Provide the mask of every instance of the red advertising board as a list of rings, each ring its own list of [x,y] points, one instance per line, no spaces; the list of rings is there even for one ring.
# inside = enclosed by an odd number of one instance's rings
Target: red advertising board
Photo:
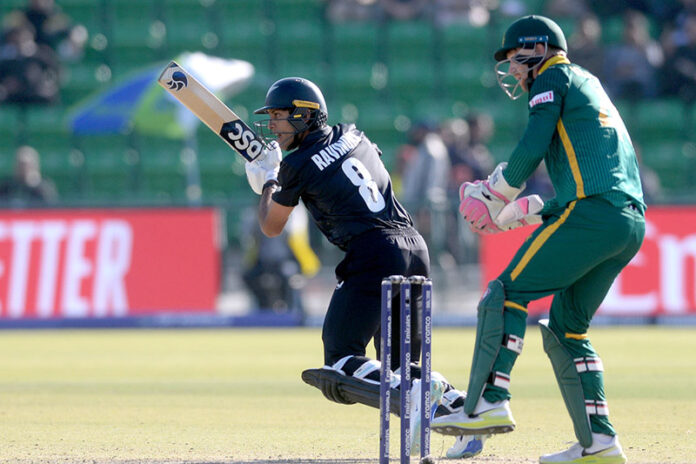
[[[35,210],[31,211],[0,211],[0,319],[77,317],[86,318],[131,316],[161,312],[208,312],[214,310],[220,279],[219,221],[217,211],[211,208],[194,209]]]
[[[598,314],[644,316],[696,314],[696,207],[677,207],[653,206],[648,209],[646,217],[646,236],[640,251],[617,278],[600,308]],[[498,275],[503,270],[525,238],[531,233],[533,227],[526,227],[503,234],[484,236],[481,243],[482,281],[484,285]],[[529,304],[530,314],[544,312],[550,307],[550,297]]]

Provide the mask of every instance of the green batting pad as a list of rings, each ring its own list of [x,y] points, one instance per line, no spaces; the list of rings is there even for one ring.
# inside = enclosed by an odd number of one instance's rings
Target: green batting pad
[[[583,447],[588,449],[592,444],[592,436],[590,424],[586,411],[584,395],[581,380],[572,357],[564,348],[555,334],[548,326],[548,319],[539,321],[542,335],[544,349],[551,361],[555,375],[565,403],[573,424],[576,436]]]
[[[503,337],[504,321],[503,317],[505,296],[503,284],[498,280],[493,280],[489,284],[486,292],[478,305],[477,331],[473,358],[466,400],[464,406],[464,411],[468,414],[472,414],[482,394],[486,383],[489,377],[501,346]]]

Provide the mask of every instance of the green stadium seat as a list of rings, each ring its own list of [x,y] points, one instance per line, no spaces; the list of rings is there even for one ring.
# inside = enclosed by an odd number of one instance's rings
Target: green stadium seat
[[[358,116],[356,123],[360,129],[365,131],[369,137],[373,137],[373,131],[395,131],[394,122],[394,110],[389,106],[374,98],[369,99],[363,99],[354,103],[357,109]]]
[[[337,65],[348,63],[358,63],[366,61],[376,61],[380,58],[378,54],[379,48],[385,46],[383,34],[380,30],[380,26],[375,22],[350,22],[352,23],[329,24],[328,35],[326,39],[331,47],[331,61]]]
[[[264,3],[257,0],[236,0],[232,2],[215,2],[215,8],[220,11],[218,17],[223,23],[218,33],[222,56],[246,60],[261,68],[267,68],[266,48],[268,45],[268,23],[263,18],[263,8]],[[239,18],[232,27],[225,23],[225,18]]]
[[[601,22],[602,30],[601,39],[602,43],[609,44],[618,43],[622,41],[623,27],[623,20],[620,16],[604,17]]]
[[[693,173],[696,166],[696,144],[682,140],[667,139],[653,142],[647,141],[639,145],[641,155],[644,164],[652,168],[662,180],[662,187],[667,191],[673,193],[690,191],[693,193]]]
[[[54,106],[41,106],[29,107],[26,114],[27,134],[30,139],[26,142],[30,144],[42,144],[52,146],[70,146],[70,136],[64,124],[64,107],[59,105]]]
[[[112,22],[108,38],[114,62],[112,69],[114,76],[119,76],[157,60],[164,60],[169,58],[169,53],[166,49],[166,28],[162,20],[163,13],[159,10],[160,3],[144,2],[136,0],[121,0],[111,3],[107,13]]]
[[[268,5],[267,14],[271,14],[273,18],[278,18],[282,24],[287,23],[295,23],[304,21],[308,19],[323,17],[324,0],[272,0]]]
[[[438,30],[442,41],[442,52],[445,62],[449,62],[455,60],[459,62],[463,61],[480,60],[491,55],[494,45],[500,40],[491,41],[488,29],[483,27],[476,27],[466,24],[452,24]]]
[[[685,107],[682,101],[675,99],[658,99],[654,100],[648,100],[639,102],[634,111],[621,113],[627,118],[626,124],[632,123],[634,126],[630,132],[640,139],[649,138],[658,140],[663,139],[671,139],[678,138],[684,135],[686,131],[685,122]]]
[[[18,133],[22,116],[20,114],[20,110],[17,106],[11,105],[2,105],[0,108],[0,147],[2,147],[6,150],[13,150],[16,145],[21,142],[18,139]]]
[[[81,61],[83,62],[74,63],[64,68],[64,76],[60,92],[63,105],[69,107],[81,101],[100,89],[104,84],[97,79],[98,68],[102,65],[98,62],[88,61]]]
[[[275,71],[278,76],[305,76],[310,72],[316,75],[321,73],[324,60],[322,45],[323,37],[319,24],[303,23],[301,27],[297,29],[289,28],[280,30],[276,36],[276,44],[272,48],[275,54]]]
[[[362,63],[348,63],[342,62],[338,63],[333,67],[334,73],[333,85],[335,92],[335,97],[342,100],[349,99],[357,100],[362,99],[368,94],[375,92],[381,87],[386,86],[387,82],[380,84],[373,80],[373,76],[384,75],[376,69],[387,69],[382,65],[367,60]]]
[[[221,145],[219,148],[205,152],[199,151],[197,158],[201,170],[225,174],[233,172],[235,163],[242,163],[242,158],[236,152]]]
[[[101,4],[92,0],[61,0],[60,2],[56,2],[61,8],[63,12],[71,19],[74,24],[80,24],[86,27],[91,36],[96,31],[101,30],[102,24],[102,11]]]
[[[492,117],[494,125],[494,134],[491,143],[510,147],[510,150],[501,155],[507,157],[523,135],[528,121],[528,110],[526,105],[526,101],[511,101],[500,91],[498,91],[501,95],[498,100],[493,100],[490,102],[482,104],[478,103],[470,106],[470,111],[475,112],[487,113]]]
[[[387,34],[388,60],[403,58],[407,60],[426,60],[433,55],[433,26],[428,22],[421,20],[416,20],[412,21],[391,21],[387,23]],[[425,62],[421,66],[428,66]]]
[[[4,18],[8,14],[15,10],[23,8],[27,5],[27,0],[3,0],[0,4],[0,18]]]
[[[435,71],[430,63],[425,63],[420,61],[394,60],[389,63],[388,88],[390,97],[396,102],[408,105],[421,100],[424,100],[436,97],[437,91],[435,84]]]
[[[112,22],[111,27],[112,36],[114,46],[147,47],[153,39],[163,38],[160,34],[165,31],[152,26],[157,21],[162,21],[163,17],[163,11],[159,8],[162,3],[156,2],[144,2],[137,0],[117,0],[119,1],[109,2],[107,12]]]
[[[85,156],[84,166],[90,193],[95,194],[102,198],[111,198],[116,199],[121,195],[129,191],[132,184],[132,166],[125,162],[123,152],[117,151],[101,150],[100,152],[89,156]]]

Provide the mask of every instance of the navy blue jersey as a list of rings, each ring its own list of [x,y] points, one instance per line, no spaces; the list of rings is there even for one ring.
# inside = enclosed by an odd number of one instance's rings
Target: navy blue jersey
[[[345,251],[351,239],[369,230],[378,229],[403,229],[412,227],[413,223],[411,217],[396,199],[392,190],[390,177],[380,158],[378,149],[366,136],[353,125],[340,124],[311,132],[297,149],[286,156],[280,164],[279,181],[282,188],[273,193],[272,199],[283,206],[295,207],[301,198],[319,228],[329,241]]]

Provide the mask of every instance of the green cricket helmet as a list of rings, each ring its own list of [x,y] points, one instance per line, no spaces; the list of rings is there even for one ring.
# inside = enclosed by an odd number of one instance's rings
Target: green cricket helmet
[[[508,51],[520,47],[532,47],[537,43],[545,43],[567,52],[567,44],[565,36],[559,25],[552,20],[546,17],[537,15],[529,15],[518,19],[509,26],[504,35],[501,47],[495,52],[494,57],[496,61],[500,61],[505,60]]]
[[[530,50],[536,50],[536,44],[544,44],[544,54],[531,53],[533,54],[519,53],[513,58],[516,63],[526,65],[528,69],[527,77],[524,81],[526,86],[526,91],[530,88],[534,80],[533,72],[549,57],[549,46],[567,52],[567,44],[565,36],[560,27],[552,20],[546,17],[537,15],[529,15],[518,19],[509,26],[504,35],[501,46],[494,54],[494,58],[498,62],[495,67],[496,76],[500,86],[509,97],[514,100],[520,97],[525,90],[521,82],[510,71],[510,59],[506,58],[509,51],[519,48]]]

